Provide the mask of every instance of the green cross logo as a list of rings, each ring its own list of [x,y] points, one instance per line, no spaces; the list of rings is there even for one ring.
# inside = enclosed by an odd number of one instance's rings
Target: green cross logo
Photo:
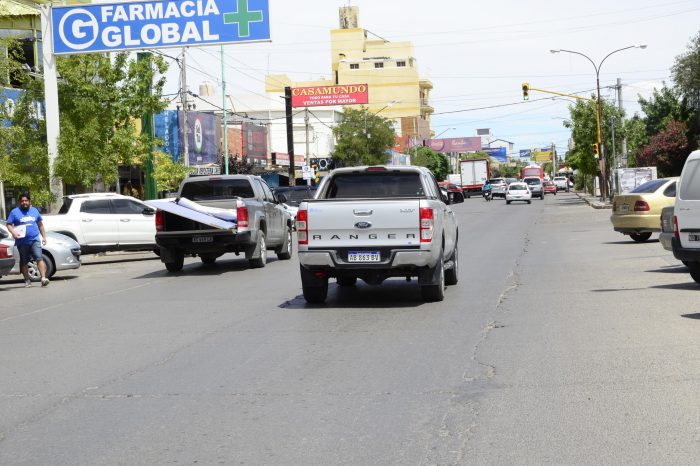
[[[261,22],[263,21],[263,14],[262,10],[248,11],[248,0],[237,0],[237,12],[224,13],[223,18],[225,24],[238,24],[239,37],[250,37],[250,23]]]

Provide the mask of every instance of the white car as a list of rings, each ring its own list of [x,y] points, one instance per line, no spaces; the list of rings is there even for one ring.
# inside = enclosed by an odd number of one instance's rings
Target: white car
[[[688,268],[692,279],[700,284],[700,150],[696,150],[690,154],[686,160],[676,191],[676,197],[674,211],[674,235],[672,239],[672,247],[675,258],[682,261]]]
[[[569,184],[569,183],[568,179],[564,176],[555,176],[553,180],[554,183],[557,188],[558,191],[563,190],[568,190]]]
[[[89,253],[119,250],[155,250],[155,210],[136,198],[113,193],[93,193],[67,196],[58,214],[42,216],[45,230],[60,233],[74,239],[80,246],[83,253]]]
[[[527,183],[521,182],[515,182],[508,185],[505,196],[507,204],[509,204],[514,201],[522,201],[531,204],[532,194]]]

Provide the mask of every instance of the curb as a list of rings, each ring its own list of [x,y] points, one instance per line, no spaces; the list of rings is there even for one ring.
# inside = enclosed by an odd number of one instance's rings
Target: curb
[[[589,195],[583,194],[578,192],[574,192],[578,197],[584,201],[590,206],[595,209],[612,209],[612,204],[605,202],[601,202],[597,197],[593,197]]]

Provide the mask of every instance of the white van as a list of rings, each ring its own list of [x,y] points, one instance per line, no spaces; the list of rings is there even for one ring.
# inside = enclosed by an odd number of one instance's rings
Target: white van
[[[672,245],[674,256],[688,266],[691,276],[696,282],[700,284],[700,150],[696,150],[689,155],[685,163],[678,185],[674,213],[675,230]]]

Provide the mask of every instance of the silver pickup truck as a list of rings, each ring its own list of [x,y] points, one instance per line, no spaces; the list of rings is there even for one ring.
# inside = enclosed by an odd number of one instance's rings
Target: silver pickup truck
[[[235,218],[227,228],[212,226],[222,222],[215,219],[211,222],[200,221],[203,217],[199,212],[191,211],[191,215],[166,211],[167,204],[151,203],[159,209],[156,213],[156,243],[160,250],[160,257],[169,272],[181,271],[185,255],[198,255],[205,264],[212,264],[220,256],[227,252],[244,253],[251,267],[260,268],[266,265],[267,249],[273,249],[279,260],[289,260],[292,255],[292,219],[262,178],[250,175],[228,175],[188,178],[183,181],[178,192],[176,203],[182,198],[204,207],[229,210]]]
[[[322,303],[326,300],[329,278],[334,277],[339,286],[353,286],[358,278],[372,285],[379,285],[389,277],[417,277],[423,299],[427,301],[440,301],[444,299],[445,285],[455,285],[458,280],[458,225],[450,206],[451,200],[448,193],[441,191],[432,173],[423,167],[395,167],[373,166],[336,169],[327,176],[319,187],[315,198],[300,203],[296,222],[302,286],[304,297],[309,303]],[[461,195],[453,202],[463,202]]]

